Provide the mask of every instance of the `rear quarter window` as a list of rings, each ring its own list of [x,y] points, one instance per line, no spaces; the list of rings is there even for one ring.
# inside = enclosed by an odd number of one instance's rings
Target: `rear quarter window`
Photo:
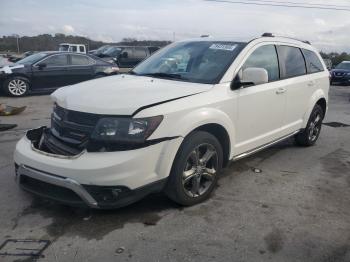
[[[300,76],[306,74],[306,67],[304,58],[302,53],[300,49],[296,47],[286,46],[278,46],[278,53],[280,61],[282,78],[288,78]]]
[[[324,68],[320,60],[316,54],[312,51],[304,49],[302,50],[306,61],[307,71],[309,73],[315,73],[324,71]]]

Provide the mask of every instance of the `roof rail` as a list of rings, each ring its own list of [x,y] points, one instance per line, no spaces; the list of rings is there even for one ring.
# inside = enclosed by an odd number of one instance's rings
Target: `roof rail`
[[[296,38],[285,36],[277,36],[275,37],[282,37],[285,38],[298,41],[311,45],[310,41],[298,39]],[[276,36],[275,35],[271,33],[266,33],[262,34],[262,37],[274,37]]]
[[[199,37],[204,38],[209,37],[211,36],[207,34],[206,35],[202,35]]]

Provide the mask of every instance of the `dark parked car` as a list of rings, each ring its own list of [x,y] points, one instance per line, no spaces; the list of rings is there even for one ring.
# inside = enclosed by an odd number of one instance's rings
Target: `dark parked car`
[[[98,48],[99,49],[91,50],[89,52],[89,54],[93,55],[98,56],[102,54],[104,52],[109,48],[112,46],[109,45],[104,45]]]
[[[343,61],[343,62],[337,65],[331,72],[331,84],[339,84],[350,85],[350,61]]]
[[[148,57],[159,49],[159,47],[152,46],[148,47],[138,46],[112,46],[97,56],[102,57],[102,59],[111,63],[116,63],[119,67],[124,68],[130,68],[134,67],[139,63]]]
[[[118,73],[119,68],[92,55],[79,54],[66,52],[43,52],[34,54],[23,59],[11,66],[6,66],[0,69],[0,79],[3,90],[6,94],[13,96],[23,96],[30,92],[37,92],[69,85],[99,77],[110,75]]]

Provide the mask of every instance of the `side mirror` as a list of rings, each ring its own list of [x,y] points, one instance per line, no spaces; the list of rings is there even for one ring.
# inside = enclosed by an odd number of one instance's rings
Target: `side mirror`
[[[266,69],[262,68],[257,68],[251,67],[243,70],[239,73],[235,79],[232,84],[232,89],[237,89],[241,87],[254,85],[258,85],[268,83],[268,73]]]
[[[39,66],[38,67],[40,70],[46,67],[47,65],[45,63],[41,63],[37,65]]]

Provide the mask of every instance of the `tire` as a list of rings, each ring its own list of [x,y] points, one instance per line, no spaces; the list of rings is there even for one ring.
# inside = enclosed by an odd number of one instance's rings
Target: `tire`
[[[21,97],[27,95],[29,91],[30,87],[29,81],[27,78],[19,76],[13,76],[15,77],[11,77],[5,81],[4,82],[3,89],[5,93],[6,94],[10,96],[17,97]]]
[[[319,136],[321,131],[322,123],[324,117],[324,113],[323,110],[320,105],[316,104],[312,111],[307,124],[306,128],[301,132],[296,135],[295,138],[296,143],[301,146],[311,146],[315,144]]]
[[[168,181],[165,190],[166,195],[171,199],[181,205],[188,206],[197,204],[209,198],[216,185],[219,173],[222,167],[223,161],[223,152],[222,147],[216,137],[209,133],[201,131],[195,131],[185,138],[176,155]]]

